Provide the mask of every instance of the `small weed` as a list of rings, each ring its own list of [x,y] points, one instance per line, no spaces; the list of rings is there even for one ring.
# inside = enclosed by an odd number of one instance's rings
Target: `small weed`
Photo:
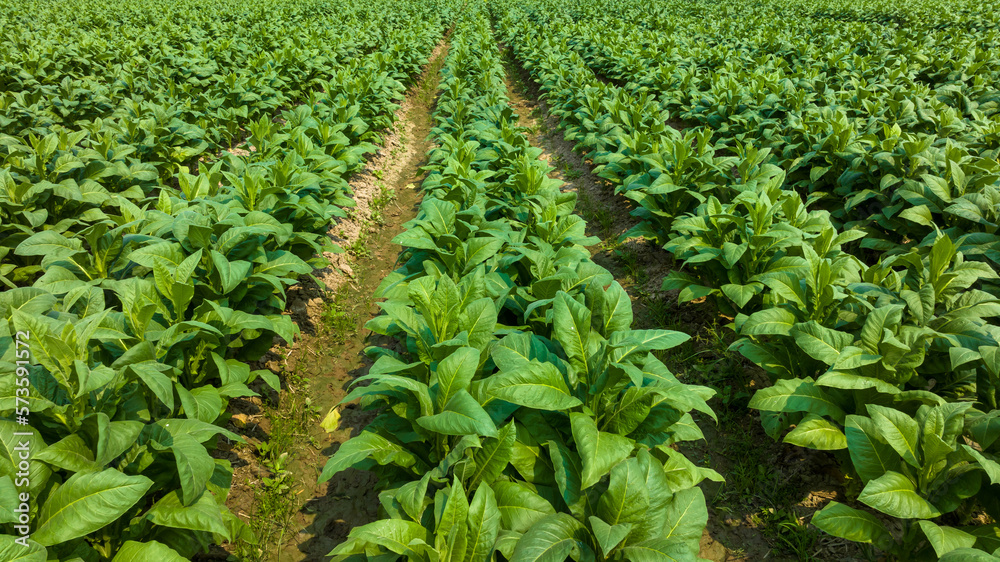
[[[358,319],[357,315],[348,310],[348,301],[349,297],[347,283],[340,286],[332,299],[327,304],[321,315],[321,324],[324,334],[336,342],[341,344],[347,341],[348,337],[355,331]]]
[[[372,199],[370,203],[371,218],[371,222],[381,225],[385,223],[384,211],[388,206],[396,197],[395,191],[380,181],[379,186],[379,194]]]
[[[628,277],[636,284],[643,287],[649,280],[648,274],[643,264],[640,262],[638,254],[632,245],[622,245],[619,249],[615,250],[614,254],[627,273]]]
[[[368,245],[368,233],[370,224],[367,220],[361,226],[358,237],[354,242],[345,248],[347,252],[357,259],[368,259],[374,255]]]
[[[303,399],[301,393],[290,392],[282,395],[280,403],[264,412],[270,423],[270,432],[266,440],[259,443],[256,448],[261,463],[270,474],[257,483],[246,482],[254,491],[253,515],[249,524],[258,541],[255,545],[240,541],[236,543],[236,554],[239,559],[257,562],[275,558],[284,542],[285,533],[299,507],[294,490],[295,478],[289,467],[293,455],[296,440],[308,435],[310,429],[317,421],[319,413],[308,397]],[[288,376],[287,382],[291,385],[306,387],[309,381],[298,374]]]
[[[799,560],[804,562],[814,560],[812,553],[818,539],[819,530],[799,520],[798,516],[790,510],[769,508],[761,510],[760,517],[764,536],[777,544],[778,553],[791,553]]]

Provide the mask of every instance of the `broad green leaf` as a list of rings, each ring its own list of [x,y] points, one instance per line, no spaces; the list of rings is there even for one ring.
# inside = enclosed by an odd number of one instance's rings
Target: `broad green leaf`
[[[608,489],[599,497],[596,514],[609,525],[617,525],[623,523],[633,523],[640,526],[646,517],[654,515],[648,513],[650,505],[649,491],[646,486],[647,476],[636,457],[615,465],[612,471]]]
[[[636,354],[643,353],[653,350],[663,350],[673,348],[690,339],[689,335],[681,332],[669,330],[629,330],[617,332],[610,338],[609,343],[614,349],[612,360],[616,362],[621,362],[625,359]]]
[[[847,440],[845,435],[837,425],[822,417],[814,414],[809,414],[791,431],[784,438],[785,443],[818,450],[839,450],[847,447]]]
[[[753,313],[740,328],[740,333],[743,335],[759,336],[764,335],[789,335],[796,322],[795,316],[790,312],[782,308],[770,308]]]
[[[797,345],[811,357],[832,366],[840,356],[840,352],[853,342],[853,336],[847,333],[827,328],[814,321],[803,323],[798,323],[794,325],[790,332]]]
[[[830,503],[812,517],[812,524],[827,533],[834,536],[857,542],[873,544],[884,549],[893,543],[892,535],[874,515],[834,501]]]
[[[582,517],[584,508],[583,502],[584,498],[581,485],[582,464],[578,454],[558,441],[551,440],[546,443],[552,462],[556,483],[563,499],[574,515]]]
[[[930,519],[942,514],[933,504],[920,496],[913,482],[905,476],[897,472],[890,471],[876,479],[868,482],[858,498],[861,502],[886,514],[894,517],[906,519]]]
[[[949,552],[940,558],[938,562],[996,562],[1000,561],[1000,557],[996,554],[992,555],[977,549],[969,548],[961,548]]]
[[[26,539],[27,547],[19,543],[15,542],[18,537],[7,535],[0,535],[0,559],[9,562],[44,562],[48,559],[46,549],[33,539]]]
[[[683,543],[667,539],[653,539],[637,544],[630,544],[621,549],[622,554],[628,560],[635,562],[687,562],[698,559],[690,551],[689,547]]]
[[[406,552],[408,544],[415,540],[426,542],[428,538],[428,530],[421,525],[412,521],[397,519],[384,519],[360,527],[356,527],[350,531],[349,537],[361,541],[381,546],[397,554],[402,554]],[[339,550],[335,549],[331,554],[337,554]]]
[[[181,434],[173,437],[173,441],[170,448],[175,458],[182,491],[182,498],[184,505],[191,505],[203,492],[206,484],[211,477],[215,469],[215,464],[205,447],[189,434]]]
[[[172,528],[215,533],[231,538],[224,516],[225,506],[219,504],[214,495],[209,492],[203,493],[191,506],[184,506],[179,491],[174,491],[169,493],[156,502],[145,515],[154,524]]]
[[[631,523],[625,523],[614,525],[610,525],[598,517],[591,515],[588,519],[590,523],[591,530],[604,556],[607,558],[614,549],[622,542],[632,529]]]
[[[988,458],[975,449],[967,445],[963,444],[962,447],[968,454],[978,461],[980,466],[989,478],[991,484],[996,484],[1000,483],[1000,463]]]
[[[782,379],[775,382],[773,386],[757,391],[749,403],[749,407],[760,410],[776,412],[806,412],[824,416],[828,416],[839,422],[843,422],[846,415],[842,408],[836,404],[831,396],[808,379]]]
[[[72,472],[94,472],[100,470],[104,467],[96,462],[93,452],[83,439],[77,434],[71,434],[51,445],[35,455],[34,460],[44,462],[56,467]]]
[[[44,230],[34,234],[20,243],[15,249],[14,254],[22,256],[46,256],[50,259],[67,258],[83,251],[82,239],[78,237],[72,237],[68,238],[51,230]]]
[[[49,497],[40,509],[36,530],[32,535],[32,539],[43,546],[51,546],[84,536],[109,524],[125,513],[142,498],[153,482],[144,476],[128,476],[114,469],[108,469],[101,472],[79,473],[73,475]]]
[[[939,526],[932,522],[922,520],[917,522],[926,537],[939,558],[952,551],[962,548],[970,548],[974,546],[976,542],[976,537],[956,528],[944,526]]]
[[[158,562],[183,562],[188,560],[169,547],[157,541],[142,542],[126,541],[122,546],[111,562],[146,562],[154,560]]]
[[[343,443],[326,464],[319,478],[320,483],[327,481],[334,475],[363,461],[370,458],[383,465],[393,463],[405,467],[412,466],[418,461],[411,453],[398,444],[390,441],[381,435],[368,431],[363,431],[361,434]]]
[[[905,462],[918,469],[922,468],[919,457],[919,440],[920,430],[917,422],[905,414],[895,409],[869,403],[867,407],[876,428],[885,440],[899,455]]]
[[[898,455],[884,440],[871,419],[864,416],[851,415],[846,417],[845,431],[848,449],[854,467],[863,481],[867,482],[880,477],[889,471],[898,471],[901,467],[901,462]]]
[[[889,383],[876,378],[868,377],[837,371],[828,371],[819,377],[816,381],[816,385],[825,387],[836,388],[847,390],[863,390],[869,388],[874,388],[878,391],[885,394],[900,394],[899,388]]]
[[[432,388],[436,393],[436,402],[438,409],[443,409],[451,397],[460,390],[467,390],[479,366],[480,352],[475,348],[463,347],[453,352],[447,357],[438,363],[435,373],[437,385],[435,391],[432,384]]]
[[[722,292],[740,308],[744,307],[754,296],[762,292],[763,288],[763,284],[758,282],[753,282],[745,285],[735,284],[725,284],[721,286]]]
[[[469,490],[474,489],[482,483],[488,485],[493,483],[507,466],[511,459],[517,431],[515,422],[511,421],[499,430],[497,438],[493,439],[487,439],[480,448],[473,453],[473,461],[475,468],[468,481]]]
[[[550,503],[526,486],[518,482],[497,481],[493,486],[496,493],[496,501],[499,511],[503,528],[521,532],[527,531],[533,524],[547,516],[555,513],[555,509]]]
[[[435,501],[436,505],[435,515],[436,523],[434,549],[443,554],[445,559],[463,560],[466,554],[468,535],[468,529],[469,503],[465,491],[456,475],[450,488],[438,491]],[[447,499],[441,508],[442,498],[446,493]]]
[[[617,464],[627,458],[634,448],[633,442],[625,436],[599,431],[593,418],[586,414],[574,412],[570,414],[570,421],[574,440],[582,461],[581,488],[585,489],[595,484]]]
[[[557,513],[546,517],[536,523],[522,536],[512,554],[510,562],[564,562],[573,550],[581,548],[585,544],[587,533],[586,528],[578,521],[570,515],[563,513]]]
[[[420,417],[415,421],[423,428],[445,435],[477,435],[491,437],[497,437],[497,428],[487,412],[483,408],[466,390],[459,390],[452,395],[441,414]]]
[[[571,298],[567,293],[560,291],[553,302],[553,312],[552,337],[562,346],[571,365],[581,374],[587,372],[587,343],[590,337],[591,325],[591,312],[583,305]]]
[[[464,562],[486,562],[492,552],[501,527],[501,515],[494,492],[491,487],[485,484],[480,484],[477,488],[469,507],[468,524],[468,549]]]
[[[494,374],[486,379],[483,391],[488,396],[522,406],[543,410],[562,411],[581,405],[580,400],[572,396],[563,376],[553,364],[533,361],[516,370]]]
[[[664,539],[681,543],[687,543],[691,555],[697,554],[698,541],[707,522],[708,516],[704,495],[698,486],[675,492],[667,505],[666,516],[666,523],[663,536]]]

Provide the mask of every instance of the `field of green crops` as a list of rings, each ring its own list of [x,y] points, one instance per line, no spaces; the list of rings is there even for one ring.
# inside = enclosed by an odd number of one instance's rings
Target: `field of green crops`
[[[347,439],[325,443],[319,464],[294,475],[317,486],[349,471],[372,473],[378,503],[340,535],[320,525],[308,531],[331,542],[333,560],[456,562],[763,560],[722,522],[737,507],[723,499],[767,480],[746,475],[720,435],[744,434],[756,449],[778,450],[835,468],[834,493],[783,521],[754,519],[769,560],[1000,561],[1000,8],[969,0],[300,0],[130,0],[122,2],[11,0],[0,10],[0,562],[82,561],[289,560],[254,529],[266,511],[242,514],[229,449],[264,451],[260,436],[233,422],[234,404],[280,402],[300,384],[263,360],[276,350],[299,350],[310,327],[292,318],[290,292],[323,285],[316,271],[331,267],[340,225],[356,217],[355,183],[407,122],[429,72],[437,86],[427,101],[428,133],[417,206],[393,214],[401,231],[386,247],[397,258],[366,291],[380,311],[351,336],[367,345],[365,371],[344,383],[339,403],[371,412]],[[559,172],[542,141],[568,143],[626,230],[597,229],[589,195]],[[640,245],[657,265],[653,292],[642,289],[602,256]],[[536,104],[552,128],[526,127],[521,102]],[[707,326],[691,317],[712,319],[715,349],[703,350]],[[750,507],[775,514],[775,492]],[[772,457],[759,471],[782,474],[784,460]],[[322,424],[333,432],[343,407],[338,405]],[[707,352],[715,358],[707,369],[691,358]]]

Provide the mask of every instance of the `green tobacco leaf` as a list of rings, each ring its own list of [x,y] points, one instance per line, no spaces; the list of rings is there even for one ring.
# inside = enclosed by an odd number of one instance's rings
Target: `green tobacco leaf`
[[[563,499],[574,515],[582,517],[584,509],[584,498],[581,486],[582,463],[577,453],[561,443],[551,439],[547,444],[547,448],[552,461],[556,483]]]
[[[980,466],[990,479],[991,484],[996,484],[1000,483],[1000,464],[995,461],[988,458],[978,451],[971,447],[963,444],[962,447],[968,454],[978,461]]]
[[[560,291],[553,302],[553,313],[552,336],[563,348],[570,363],[578,373],[587,373],[587,342],[589,338],[591,329],[591,312],[583,305],[571,298],[567,293]]]
[[[633,442],[626,437],[614,434],[599,431],[595,422],[589,415],[575,412],[570,414],[570,419],[573,436],[583,464],[581,487],[585,489],[595,484],[617,464],[627,458],[634,448]]]
[[[512,420],[498,431],[497,439],[487,439],[482,446],[473,453],[473,462],[475,469],[467,482],[470,490],[476,488],[481,482],[490,486],[507,466],[511,459],[517,431],[515,422]]]
[[[721,286],[722,292],[740,308],[744,307],[752,298],[763,290],[763,283],[754,282],[745,285],[733,284],[726,284]]]
[[[71,434],[61,440],[51,445],[37,454],[34,459],[71,472],[92,472],[101,470],[103,466],[96,463],[93,452],[90,448],[78,434]]]
[[[785,436],[784,441],[786,443],[817,450],[839,450],[847,447],[847,440],[845,435],[837,425],[822,417],[814,414],[808,414],[794,429]]]
[[[805,412],[830,417],[839,422],[843,422],[846,415],[840,406],[836,404],[831,396],[808,379],[784,379],[776,381],[773,386],[757,391],[749,403],[749,407],[760,410],[776,412]]]
[[[26,256],[46,256],[50,259],[67,258],[83,251],[82,241],[79,237],[68,238],[51,230],[45,230],[36,233],[21,242],[14,251],[15,255]]]
[[[173,437],[173,442],[170,447],[176,462],[182,490],[182,497],[184,505],[190,505],[205,491],[205,485],[211,477],[215,468],[215,463],[205,447],[190,435],[181,434]]]
[[[873,544],[886,550],[893,542],[892,535],[874,515],[839,503],[832,500],[828,505],[814,515],[811,521],[813,525],[831,535],[856,542]]]
[[[468,535],[469,503],[465,491],[456,476],[450,488],[438,491],[435,500],[436,505],[435,514],[436,521],[434,546],[436,550],[444,555],[445,559],[452,558],[460,561],[465,557]],[[442,498],[446,493],[447,499],[441,508]]]
[[[915,468],[922,468],[918,456],[920,428],[917,422],[905,414],[895,409],[869,403],[867,407],[876,428],[885,440],[899,455],[902,459]]]
[[[468,524],[468,550],[464,562],[486,562],[492,552],[501,527],[501,515],[494,492],[490,486],[483,484],[478,486],[469,507]]]
[[[996,562],[1000,561],[1000,556],[992,555],[977,549],[969,548],[962,548],[951,551],[940,558],[938,562]]]
[[[889,471],[900,471],[901,463],[899,457],[883,438],[870,418],[862,416],[851,415],[846,418],[845,430],[848,448],[852,462],[860,477],[865,482],[878,478]]]
[[[570,515],[563,513],[557,513],[546,517],[536,523],[522,536],[512,554],[510,562],[564,562],[574,548],[580,548],[585,545],[587,530],[582,524]]]
[[[497,428],[487,412],[483,408],[466,390],[458,390],[450,399],[441,413],[430,416],[419,417],[416,421],[421,427],[445,435],[478,435],[490,437],[497,437]]]
[[[607,338],[613,333],[622,330],[628,330],[632,323],[633,315],[631,301],[627,293],[618,282],[613,282],[603,293],[599,320],[602,334]]]
[[[691,554],[690,549],[686,544],[666,539],[653,539],[638,544],[625,546],[621,550],[623,556],[628,560],[635,562],[686,562],[697,560],[697,557]]]
[[[663,350],[675,347],[689,340],[690,336],[682,332],[667,330],[629,330],[615,333],[609,340],[610,345],[615,349],[611,359],[616,362],[620,362],[631,356],[653,350]]]
[[[412,521],[397,519],[384,519],[351,530],[349,537],[356,540],[381,546],[397,554],[402,554],[406,552],[408,544],[415,540],[426,542],[428,538],[428,530],[421,525]],[[330,554],[337,554],[336,550]]]
[[[204,493],[191,506],[185,506],[182,502],[179,490],[169,493],[159,500],[153,506],[145,515],[154,524],[177,529],[184,529],[194,531],[204,531],[219,534],[231,539],[229,531],[225,521],[225,506],[219,504],[213,494],[209,492]]]
[[[128,476],[114,469],[108,469],[101,472],[81,473],[74,474],[47,499],[40,510],[36,530],[32,535],[33,540],[44,546],[59,544],[91,533],[115,521],[140,500],[154,482],[144,476]]]
[[[704,495],[700,488],[694,487],[676,492],[667,505],[666,514],[666,522],[664,530],[663,539],[681,544],[686,544],[691,555],[697,554],[699,541],[708,519],[708,513]]]
[[[499,481],[493,485],[496,493],[496,502],[500,513],[502,528],[509,529],[522,533],[527,531],[533,524],[547,516],[555,513],[554,506],[522,483]]]
[[[488,396],[522,406],[540,410],[563,411],[581,405],[580,400],[572,396],[563,376],[553,364],[533,361],[514,371],[502,372],[491,376],[486,379],[484,391]]]
[[[319,478],[320,483],[327,481],[334,475],[363,461],[370,458],[383,465],[393,463],[405,467],[413,466],[416,462],[416,458],[408,451],[398,444],[390,441],[381,435],[368,431],[364,431],[358,436],[350,439],[342,445],[327,462]]]
[[[436,377],[436,402],[438,409],[443,409],[451,397],[460,390],[467,390],[479,366],[480,353],[477,349],[466,347],[458,349],[438,363],[435,373]]]
[[[974,546],[976,542],[976,537],[956,528],[944,526],[939,526],[932,522],[922,520],[917,522],[926,537],[937,555],[941,557],[948,553],[961,548],[970,548]]]
[[[158,562],[183,562],[188,560],[169,547],[157,541],[143,542],[127,541],[122,546],[111,562],[145,562],[154,560]]]
[[[795,324],[790,333],[797,345],[811,357],[832,366],[838,359],[842,350],[849,346],[853,341],[853,336],[847,333],[827,328],[814,321]]]
[[[879,392],[886,394],[900,394],[900,389],[889,383],[876,378],[868,377],[837,371],[828,371],[819,377],[816,381],[817,386],[836,388],[847,390],[862,390],[870,388],[874,388]]]
[[[635,457],[615,466],[612,470],[608,489],[599,497],[596,514],[609,525],[617,525],[623,523],[630,523],[641,525],[647,516],[653,516],[649,511],[650,504],[649,491],[646,485],[647,473],[643,472],[639,462]]]
[[[610,555],[611,551],[619,545],[631,531],[632,527],[631,523],[625,523],[614,525],[610,525],[598,517],[591,515],[588,519],[590,523],[591,530],[603,554],[606,558]]]
[[[907,519],[930,519],[942,514],[935,506],[919,495],[913,482],[905,476],[891,470],[878,478],[869,482],[858,497],[860,501],[890,516]]]
[[[0,535],[0,560],[11,562],[45,562],[48,558],[46,550],[44,547],[32,539],[27,540],[27,547],[15,542],[17,537],[6,535]]]
[[[796,322],[794,314],[782,308],[770,308],[753,313],[740,328],[741,335],[751,335],[755,336],[768,335],[789,335]]]

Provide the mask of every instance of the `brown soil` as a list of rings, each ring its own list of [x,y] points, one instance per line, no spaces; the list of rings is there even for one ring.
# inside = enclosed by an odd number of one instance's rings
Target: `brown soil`
[[[431,116],[438,80],[438,69],[447,52],[447,36],[432,53],[424,72],[402,101],[394,128],[384,134],[381,149],[350,182],[357,205],[348,218],[331,227],[330,236],[344,248],[362,238],[364,253],[325,254],[331,265],[314,273],[327,291],[309,279],[289,290],[289,310],[303,333],[290,347],[277,347],[263,359],[261,366],[283,374],[286,385],[280,396],[268,391],[271,407],[257,398],[233,401],[229,410],[233,417],[229,428],[246,436],[250,446],[238,445],[220,455],[234,463],[234,478],[227,504],[245,522],[264,516],[259,504],[262,479],[271,476],[256,454],[256,444],[268,441],[271,431],[269,416],[282,416],[293,410],[308,418],[295,438],[290,457],[292,513],[273,543],[260,545],[259,560],[296,561],[325,560],[331,549],[345,539],[350,529],[375,520],[379,501],[374,491],[375,477],[365,471],[347,470],[322,485],[316,483],[326,461],[346,439],[359,434],[375,415],[352,403],[338,408],[341,423],[329,434],[318,424],[346,394],[351,382],[366,373],[371,364],[362,351],[371,342],[364,324],[380,312],[372,296],[383,277],[394,269],[401,248],[390,241],[403,230],[403,224],[415,216],[422,196],[418,188],[423,174],[420,168],[431,145],[427,138],[433,122]],[[324,315],[335,298],[339,313],[353,329],[341,325],[335,334],[325,323]],[[395,198],[381,211],[382,223],[374,222],[372,200],[383,195],[383,187],[394,190]]]
[[[680,330],[693,336],[695,354],[709,357],[702,364],[724,363],[742,372],[743,381],[722,381],[747,393],[769,384],[766,374],[735,352],[721,352],[710,343],[720,337],[732,339],[731,331],[721,327],[730,321],[705,302],[677,303],[677,292],[661,290],[663,278],[675,268],[673,256],[650,241],[632,239],[619,243],[618,238],[639,221],[630,215],[635,203],[621,195],[616,195],[611,184],[594,173],[594,164],[573,150],[573,143],[563,139],[558,119],[549,114],[547,104],[527,72],[508,57],[507,82],[511,104],[519,115],[519,125],[528,129],[530,142],[543,150],[541,157],[557,169],[549,174],[567,183],[563,189],[579,193],[577,212],[587,220],[587,234],[601,238],[601,242],[591,248],[594,261],[610,271],[632,298],[636,329],[661,328]],[[718,427],[709,417],[696,417],[707,439],[681,448],[689,458],[726,476],[745,459],[737,458],[743,451],[754,450],[767,476],[741,479],[760,489],[732,490],[738,479],[729,477],[730,485],[705,481],[702,486],[709,506],[709,521],[701,541],[700,557],[717,562],[783,561],[799,559],[778,533],[776,519],[761,518],[761,513],[790,513],[804,529],[813,514],[833,499],[844,502],[845,479],[832,455],[777,443],[763,432],[757,413],[746,408],[746,398],[728,404],[716,398],[709,403],[721,417]],[[817,538],[805,551],[810,560],[862,561],[857,545],[826,535],[811,526],[808,535]],[[663,359],[687,383],[717,386],[720,382],[688,368],[682,358],[668,356]],[[668,124],[681,129],[690,124],[673,118]]]

